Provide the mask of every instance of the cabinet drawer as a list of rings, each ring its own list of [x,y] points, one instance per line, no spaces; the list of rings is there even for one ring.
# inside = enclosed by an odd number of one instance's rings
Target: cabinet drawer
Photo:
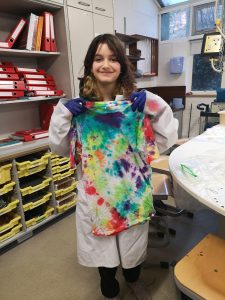
[[[113,5],[112,0],[103,0],[105,1],[99,0],[94,0],[92,1],[93,5],[93,11],[94,13],[104,15],[109,17],[113,17]]]
[[[92,1],[90,0],[67,0],[67,5],[78,8],[89,11],[92,11]]]
[[[36,2],[38,2],[46,4],[57,4],[55,5],[60,4],[62,7],[63,5],[64,0],[36,0]]]

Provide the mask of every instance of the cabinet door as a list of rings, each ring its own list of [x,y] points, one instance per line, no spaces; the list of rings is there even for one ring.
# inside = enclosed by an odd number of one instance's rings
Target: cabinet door
[[[78,8],[83,9],[88,11],[92,11],[92,0],[80,0],[82,1],[76,0],[67,0],[67,5]]]
[[[72,66],[73,77],[73,81],[75,88],[75,92],[74,96],[79,96],[79,81],[77,78],[83,76],[83,70],[82,68],[84,59],[89,45],[92,40],[94,35],[93,30],[93,21],[91,12],[85,11],[71,7],[68,7],[68,20],[69,26],[70,46]]]
[[[109,17],[113,17],[113,4],[112,0],[103,0],[105,1],[99,0],[92,0],[93,6],[93,12],[99,14],[104,15]]]
[[[114,29],[113,18],[111,18],[95,14],[93,14],[94,30],[94,36],[105,33],[109,33],[114,34]]]

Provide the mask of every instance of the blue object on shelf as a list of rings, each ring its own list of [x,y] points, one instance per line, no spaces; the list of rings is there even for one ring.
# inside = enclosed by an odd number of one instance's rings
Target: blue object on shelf
[[[184,58],[183,56],[178,56],[180,57],[174,57],[170,59],[170,73],[173,74],[181,74],[183,72],[183,68]]]
[[[214,102],[225,102],[225,88],[221,88],[217,90],[217,92],[216,101]]]

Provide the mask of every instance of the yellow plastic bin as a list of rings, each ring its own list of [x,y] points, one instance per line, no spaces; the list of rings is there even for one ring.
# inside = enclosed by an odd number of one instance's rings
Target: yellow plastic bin
[[[18,225],[14,227],[9,231],[5,233],[1,234],[0,235],[0,242],[6,241],[5,240],[10,238],[14,236],[21,231],[22,227],[22,224],[18,224]]]
[[[12,163],[7,163],[9,164],[4,164],[1,166],[0,164],[0,184],[3,184],[11,180],[11,173]]]

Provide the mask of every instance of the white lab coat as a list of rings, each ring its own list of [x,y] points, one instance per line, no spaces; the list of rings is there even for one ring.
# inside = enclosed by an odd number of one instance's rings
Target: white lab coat
[[[148,236],[148,222],[134,226],[113,236],[100,237],[92,234],[92,224],[88,206],[88,200],[83,188],[81,166],[77,170],[79,182],[77,187],[78,191],[78,202],[76,208],[77,253],[78,262],[84,266],[95,267],[103,266],[112,268],[121,264],[123,268],[132,268],[140,264],[144,261],[147,252]],[[172,110],[166,102],[160,97],[150,92],[146,91],[147,98],[144,110],[144,113],[153,115],[151,122],[158,148],[161,153],[173,145],[177,140],[178,121],[173,116]],[[68,135],[71,125],[72,115],[63,104],[69,100],[61,99],[54,111],[51,120],[49,130],[49,135],[50,147],[53,152],[63,156],[69,156],[70,143]],[[152,113],[150,104],[156,102],[160,105],[160,111]],[[123,96],[117,95],[116,100]]]

